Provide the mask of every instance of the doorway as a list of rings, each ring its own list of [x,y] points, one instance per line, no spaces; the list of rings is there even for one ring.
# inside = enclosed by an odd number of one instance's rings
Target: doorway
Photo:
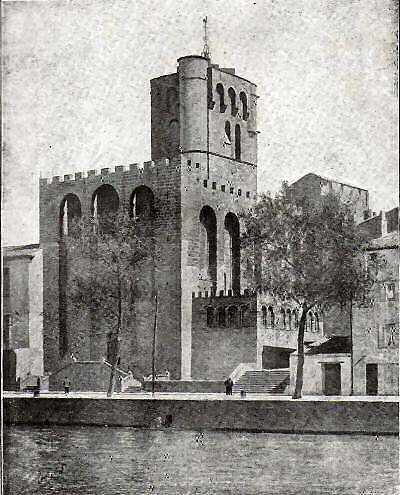
[[[366,394],[369,395],[378,395],[378,365],[375,363],[369,363],[371,364],[366,364]]]
[[[340,363],[324,363],[323,366],[323,386],[325,395],[341,395],[341,367]]]

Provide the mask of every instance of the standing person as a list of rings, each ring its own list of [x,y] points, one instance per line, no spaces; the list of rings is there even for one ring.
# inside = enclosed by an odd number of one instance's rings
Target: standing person
[[[229,378],[224,381],[225,389],[225,391],[226,395],[230,395],[230,378]]]
[[[64,383],[64,391],[66,395],[68,395],[70,390],[70,380],[66,377],[65,376]]]
[[[231,378],[231,377],[228,378],[229,386],[229,394],[227,395],[232,395],[233,387],[233,382]]]

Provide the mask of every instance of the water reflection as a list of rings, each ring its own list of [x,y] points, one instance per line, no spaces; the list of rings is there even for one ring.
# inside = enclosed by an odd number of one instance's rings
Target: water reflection
[[[10,427],[4,431],[4,480],[10,494],[137,494],[187,495],[192,494],[278,495],[299,494],[331,495],[358,494],[397,494],[398,447],[397,437],[313,435],[300,435],[228,432],[203,432],[168,430],[149,430],[128,428],[72,427]]]

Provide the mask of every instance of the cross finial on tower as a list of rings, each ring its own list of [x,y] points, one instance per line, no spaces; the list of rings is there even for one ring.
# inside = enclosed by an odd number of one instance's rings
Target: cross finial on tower
[[[211,56],[210,51],[208,44],[208,39],[207,22],[208,22],[207,17],[203,18],[204,38],[204,44],[203,49],[201,55],[208,60],[210,60]]]

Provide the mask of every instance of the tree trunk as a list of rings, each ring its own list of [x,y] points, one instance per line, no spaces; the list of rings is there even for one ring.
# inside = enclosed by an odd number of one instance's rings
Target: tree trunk
[[[299,324],[297,344],[297,351],[298,355],[296,371],[296,378],[295,389],[292,398],[295,399],[301,398],[302,394],[303,380],[304,358],[304,335],[307,317],[307,307],[303,305],[302,312]]]
[[[351,298],[350,303],[350,316],[349,320],[350,326],[350,339],[351,353],[350,357],[351,371],[351,377],[350,375],[351,383],[351,388],[350,395],[354,395],[354,367],[353,360],[354,362],[353,343],[353,321],[352,312],[353,302]]]
[[[119,344],[119,337],[122,320],[122,296],[120,275],[119,268],[118,270],[118,290],[117,294],[118,300],[118,309],[117,328],[116,337],[115,354],[113,357],[111,370],[109,384],[107,392],[107,397],[111,397],[113,392],[115,381],[115,376],[116,366],[117,366],[120,353]]]

